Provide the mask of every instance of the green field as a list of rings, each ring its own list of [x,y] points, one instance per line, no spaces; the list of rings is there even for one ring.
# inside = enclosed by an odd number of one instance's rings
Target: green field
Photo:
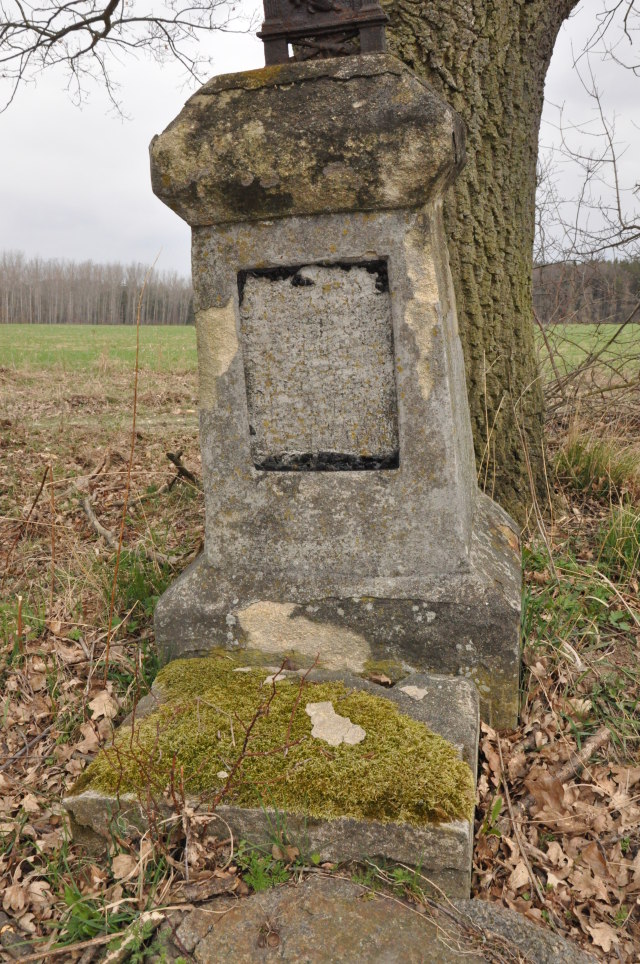
[[[60,371],[87,371],[115,367],[123,369],[133,369],[135,358],[136,332],[134,326],[52,325],[11,325],[0,325],[0,366],[22,370],[54,369]],[[196,340],[194,326],[141,326],[140,331],[140,367],[147,370],[164,371],[190,371],[196,368]]]
[[[590,353],[604,347],[618,329],[616,325],[575,324],[571,325],[559,324],[545,327],[545,333],[560,376],[573,370],[583,362]],[[613,366],[618,367],[621,361],[627,375],[640,369],[640,324],[630,324],[618,335],[613,343],[603,353],[597,363],[602,367]],[[543,371],[550,376],[552,368],[547,348],[543,340],[541,332],[536,330],[536,340]]]

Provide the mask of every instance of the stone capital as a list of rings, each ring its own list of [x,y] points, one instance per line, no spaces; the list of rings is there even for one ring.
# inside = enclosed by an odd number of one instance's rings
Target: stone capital
[[[152,184],[155,194],[192,227],[327,213],[379,211],[423,206],[442,193],[464,163],[464,128],[458,115],[396,57],[384,53],[286,64],[213,78],[188,100],[180,115],[150,144]]]

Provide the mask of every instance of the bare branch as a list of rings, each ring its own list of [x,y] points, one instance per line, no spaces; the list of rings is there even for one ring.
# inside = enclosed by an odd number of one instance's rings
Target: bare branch
[[[231,0],[168,0],[145,7],[143,0],[51,0],[43,7],[23,0],[0,0],[0,83],[5,87],[0,99],[0,110],[5,110],[14,99],[21,85],[37,78],[43,70],[62,65],[68,73],[68,85],[76,101],[84,100],[89,82],[101,84],[114,104],[119,107],[111,71],[122,53],[143,53],[160,63],[175,59],[188,75],[200,80],[211,62],[201,43],[205,36],[215,31],[244,31],[253,27],[237,14]]]

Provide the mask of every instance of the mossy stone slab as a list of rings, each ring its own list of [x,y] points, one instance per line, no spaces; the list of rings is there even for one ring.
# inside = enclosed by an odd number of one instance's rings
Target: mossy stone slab
[[[275,833],[283,834],[303,852],[319,854],[322,859],[339,862],[369,857],[420,865],[436,886],[455,897],[469,894],[473,837],[472,818],[479,720],[477,692],[467,680],[413,674],[392,688],[384,688],[357,677],[314,671],[305,687],[293,733],[303,743],[290,751],[282,776],[269,787],[260,806],[250,805],[255,796],[242,790],[225,798],[215,811],[237,838],[259,845],[270,845]],[[202,682],[202,714],[210,704],[221,705],[220,694],[206,688],[207,673],[224,664],[229,679],[228,659],[222,656],[171,664],[160,675],[160,684],[137,712],[135,740],[124,726],[114,740],[119,751],[104,751],[75,787],[77,792],[65,800],[75,840],[94,849],[103,847],[116,821],[119,836],[137,832],[146,825],[147,816],[139,801],[146,793],[141,786],[133,793],[122,770],[110,777],[116,758],[120,766],[129,746],[144,746],[143,727],[157,734],[159,719],[166,721],[184,710],[170,684],[182,671],[191,670]],[[319,757],[319,769],[313,761],[319,742],[305,734],[312,724],[304,712],[305,704],[333,693],[337,710],[368,730],[368,739],[358,746],[328,748]],[[202,773],[202,765],[180,754],[181,730],[159,748],[163,759],[177,751],[176,766]],[[246,680],[247,688],[266,678],[268,670],[233,666],[234,681]],[[268,756],[270,771],[248,772],[249,788],[276,775],[281,762],[278,753]],[[197,793],[189,793],[191,805],[205,809],[212,793],[200,785]],[[270,710],[273,728],[288,717],[288,704],[279,709],[274,702]],[[293,697],[298,691],[297,674],[279,683]],[[170,814],[160,792],[154,792],[154,809]],[[183,682],[182,697],[193,706],[199,700]],[[145,756],[147,773],[156,765]],[[378,713],[385,729],[378,733]],[[195,721],[185,718],[191,729]]]

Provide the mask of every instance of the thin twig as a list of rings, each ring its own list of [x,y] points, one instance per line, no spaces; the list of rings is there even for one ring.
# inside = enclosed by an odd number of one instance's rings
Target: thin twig
[[[534,319],[540,330],[550,361],[556,380],[557,385],[563,400],[566,404],[567,399],[564,391],[564,387],[561,383],[560,375],[558,371],[554,353],[549,342],[545,329],[539,318],[537,313],[534,308],[533,313]]]
[[[118,540],[112,531],[107,529],[101,524],[96,515],[88,495],[82,499],[81,504],[87,518],[96,533],[106,541],[110,548],[114,549],[118,549]],[[159,565],[166,565],[173,566],[180,560],[177,556],[168,556],[153,548],[146,547],[142,548],[138,546],[137,551]]]
[[[174,465],[178,473],[170,485],[170,488],[178,478],[185,478],[193,484],[199,487],[200,485],[199,481],[195,474],[186,468],[182,462],[181,458],[182,454],[182,449],[176,453],[168,452],[166,454],[167,459]]]
[[[82,498],[81,504],[87,518],[94,530],[100,537],[104,538],[108,545],[113,549],[117,548],[118,542],[114,534],[103,526],[98,519],[93,509],[89,496]]]
[[[514,404],[513,408],[514,414],[514,419],[521,442],[522,447],[525,460],[525,466],[529,483],[532,502],[534,513],[539,531],[545,543],[547,550],[550,570],[555,581],[558,582],[558,576],[549,539],[546,530],[546,528],[537,497],[535,482],[526,438],[518,417],[517,404]]]
[[[64,954],[70,956],[76,951],[91,947],[98,946],[114,941],[119,937],[126,936],[129,930],[128,928],[124,933],[114,933],[102,935],[88,940],[69,945],[58,947],[45,946],[40,952],[29,955],[20,959],[20,964],[31,964],[31,962],[40,962],[47,958]],[[134,924],[138,922],[144,922],[149,916],[161,912],[165,915],[174,910],[185,911],[193,908],[191,904],[176,904],[151,911],[143,912]]]
[[[105,653],[104,680],[106,681],[108,673],[113,619],[117,582],[129,496],[136,437],[137,400],[138,390],[139,367],[140,326],[142,302],[149,278],[157,261],[157,256],[154,262],[147,272],[139,296],[136,317],[136,342],[131,434],[129,458],[127,465],[127,473],[116,558],[115,563],[110,602]]]
[[[39,742],[46,737],[53,728],[53,723],[35,737],[16,753],[7,759],[0,767],[0,773],[4,771],[23,756]]]
[[[23,523],[11,546],[7,555],[1,586],[3,586],[8,572],[11,559],[16,547],[27,527],[44,487],[49,470],[47,466],[44,472],[41,482],[26,519]]]
[[[291,712],[286,733],[284,755],[286,756],[289,748],[290,734],[291,729],[294,719],[302,694],[303,689],[308,677],[312,670],[318,666],[319,662],[319,652],[315,658],[313,663],[307,670],[301,678],[299,688]]]
[[[56,511],[55,506],[54,483],[52,463],[48,467],[48,471],[50,479],[50,495],[51,517],[51,575],[50,598],[50,616],[53,616],[53,608],[55,592],[55,566],[56,562],[55,553],[55,517]]]

